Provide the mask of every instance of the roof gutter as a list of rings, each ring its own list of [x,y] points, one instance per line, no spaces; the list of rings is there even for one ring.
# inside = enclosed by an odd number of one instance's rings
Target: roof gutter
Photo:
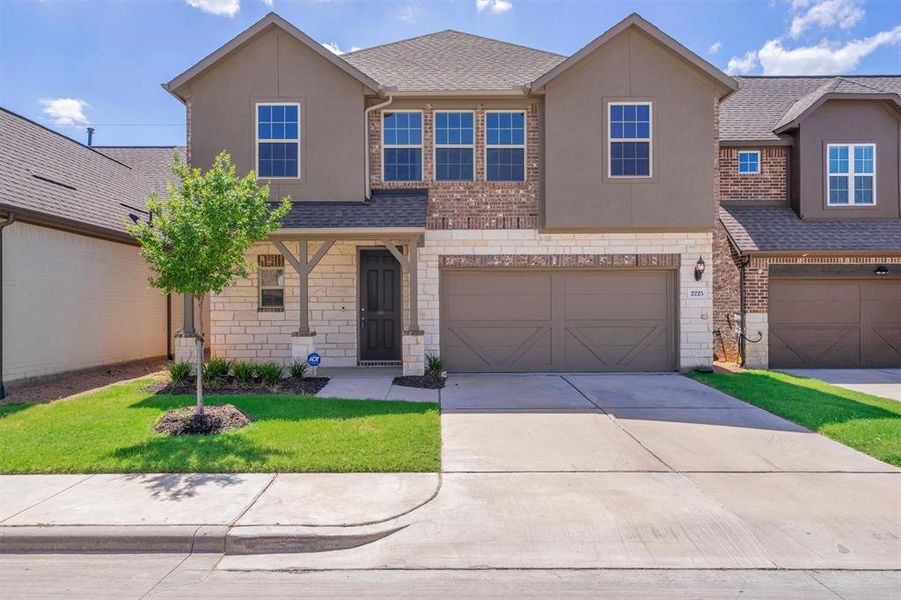
[[[369,117],[372,112],[386,107],[392,104],[394,97],[390,92],[386,101],[366,108],[364,112],[364,175],[365,179],[364,184],[364,196],[366,200],[371,200],[370,165],[369,146],[370,142],[369,131]]]
[[[3,330],[3,264],[2,235],[3,229],[15,222],[16,216],[14,212],[9,212],[7,219],[0,224],[0,400],[5,399],[5,387],[3,381],[3,356],[2,352]]]

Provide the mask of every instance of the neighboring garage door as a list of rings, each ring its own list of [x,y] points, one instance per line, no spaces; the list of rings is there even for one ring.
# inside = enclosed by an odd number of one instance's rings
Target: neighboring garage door
[[[870,367],[874,368],[901,367],[901,280],[813,279],[791,279],[771,278],[769,298],[769,359],[771,368],[847,368]]]
[[[674,330],[674,271],[531,270],[448,270],[441,274],[441,353],[447,369],[454,371],[660,371],[675,369]]]

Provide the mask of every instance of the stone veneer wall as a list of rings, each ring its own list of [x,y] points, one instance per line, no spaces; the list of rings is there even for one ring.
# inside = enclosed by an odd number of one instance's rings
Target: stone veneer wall
[[[274,360],[288,365],[291,361],[291,333],[297,331],[299,322],[298,275],[290,266],[285,266],[285,311],[265,312],[258,310],[258,276],[256,270],[211,299],[211,354],[232,360],[263,361]],[[310,326],[317,334],[314,340],[315,349],[323,356],[323,366],[353,366],[357,365],[358,271],[358,250],[362,248],[384,248],[379,241],[337,241],[310,274],[309,285]],[[258,254],[279,254],[272,244],[257,244],[249,252],[250,259],[255,266]],[[404,272],[402,278],[403,328],[408,324],[408,275]],[[297,242],[286,242],[287,247],[297,255]],[[311,241],[309,250],[311,257],[319,245]]]
[[[771,147],[750,147],[746,148],[726,147],[720,148],[718,169],[719,181],[719,201],[748,200],[778,200],[787,201],[789,193],[789,146],[773,146]],[[760,152],[761,173],[757,174],[739,174],[738,169],[738,152],[748,150]]]
[[[433,104],[425,103],[420,106],[412,107],[405,105],[385,110],[423,110],[423,182],[382,182],[381,111],[372,111],[369,122],[370,142],[370,181],[373,188],[401,189],[429,187],[427,227],[433,229],[532,229],[538,228],[539,202],[539,176],[540,138],[539,105],[533,102],[527,106],[514,103],[510,105],[509,110],[526,110],[526,182],[489,182],[485,180],[484,116],[486,111],[484,103],[470,108],[453,108],[460,110],[475,110],[475,145],[474,168],[475,182],[443,182],[434,180]],[[491,110],[497,109],[493,104]]]
[[[420,249],[420,273],[419,282],[420,326],[425,331],[425,352],[440,352],[439,328],[440,301],[439,274],[442,256],[453,256],[452,262],[462,255],[649,255],[680,254],[678,285],[678,342],[680,369],[712,365],[712,278],[708,272],[699,283],[694,280],[694,268],[700,255],[708,265],[712,264],[712,232],[671,233],[546,234],[535,231],[457,230],[452,231],[428,231],[425,235],[425,246]],[[690,298],[690,290],[704,290],[704,298]],[[511,261],[511,257],[505,256],[502,260]],[[624,265],[630,264],[626,256]]]

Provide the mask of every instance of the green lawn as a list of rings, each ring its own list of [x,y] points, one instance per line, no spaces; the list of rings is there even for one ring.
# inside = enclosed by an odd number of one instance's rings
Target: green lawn
[[[437,405],[421,403],[345,400],[287,395],[209,396],[206,403],[233,403],[253,420],[247,427],[217,435],[169,437],[155,432],[152,426],[166,410],[193,404],[192,396],[155,395],[143,390],[152,380],[142,380],[108,387],[76,398],[39,405],[0,405],[0,473],[188,472],[379,472],[402,471],[424,472],[440,470],[440,423]]]
[[[895,401],[837,387],[816,379],[794,376],[780,372],[751,370],[735,374],[713,373],[695,373],[691,375],[694,379],[805,427],[890,464],[901,466],[901,403]]]

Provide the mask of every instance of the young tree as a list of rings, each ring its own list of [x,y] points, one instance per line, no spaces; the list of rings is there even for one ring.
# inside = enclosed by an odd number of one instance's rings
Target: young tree
[[[192,169],[175,156],[172,168],[177,183],[167,185],[168,196],[165,200],[155,194],[148,195],[147,206],[150,217],[148,221],[128,225],[129,231],[140,244],[142,255],[152,271],[150,283],[165,293],[190,294],[198,300],[199,327],[196,333],[197,355],[196,415],[203,415],[203,394],[202,383],[204,338],[203,305],[207,294],[220,292],[237,278],[248,276],[251,265],[245,255],[252,244],[263,240],[278,227],[278,221],[290,210],[290,198],[284,198],[276,209],[268,204],[269,186],[259,186],[253,170],[241,179],[237,176],[228,153],[223,151],[216,158],[210,170]]]

